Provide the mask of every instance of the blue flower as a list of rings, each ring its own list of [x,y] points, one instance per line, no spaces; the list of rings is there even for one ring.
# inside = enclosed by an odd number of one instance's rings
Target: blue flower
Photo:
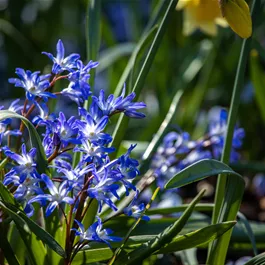
[[[13,160],[17,163],[19,164],[19,165],[12,168],[6,175],[6,177],[17,174],[18,175],[23,179],[24,177],[24,179],[29,175],[33,175],[36,171],[36,164],[34,160],[34,159],[36,155],[36,148],[33,148],[27,153],[25,144],[22,144],[22,154],[20,155],[13,152],[7,147],[4,148],[5,155]]]
[[[55,127],[53,131],[56,135],[57,134],[62,144],[62,147],[66,147],[69,143],[78,144],[80,143],[80,140],[76,139],[77,134],[78,130],[77,128],[74,128],[75,122],[76,120],[74,116],[71,117],[67,120],[66,121],[65,115],[61,112],[60,111],[59,116],[54,123],[55,123]]]
[[[121,156],[118,160],[118,164],[117,168],[114,172],[117,174],[115,175],[120,175],[119,181],[122,182],[126,189],[126,194],[128,197],[129,193],[129,189],[137,190],[136,189],[136,188],[131,182],[131,180],[135,178],[138,174],[139,176],[139,171],[137,168],[139,164],[137,160],[129,157],[132,151],[135,147],[137,145],[131,145],[126,154]]]
[[[79,130],[78,135],[79,135],[79,139],[86,139],[92,142],[93,143],[103,145],[108,143],[111,142],[112,138],[109,134],[103,133],[103,131],[105,128],[107,124],[109,119],[108,116],[103,116],[99,121],[95,121],[88,112],[85,116],[85,120],[77,120],[76,122],[76,126]]]
[[[225,140],[226,133],[227,129],[227,111],[223,109],[222,109],[219,114],[219,118],[215,120],[210,122],[209,127],[209,139],[206,139],[202,145],[207,146],[211,145],[213,154],[213,157],[218,160],[221,156]],[[234,131],[234,133],[232,143],[232,148],[230,158],[231,162],[239,161],[238,160],[240,156],[236,150],[242,146],[242,141],[245,136],[245,134],[244,129],[236,127]]]
[[[92,162],[102,165],[103,163],[103,158],[104,160],[107,156],[107,154],[112,152],[115,151],[115,148],[111,147],[107,147],[95,145],[87,140],[83,139],[81,139],[81,145],[74,148],[73,151],[76,152],[81,152],[83,153],[82,160],[89,163]]]
[[[17,136],[21,135],[21,133],[18,129],[10,130],[8,128],[8,123],[12,122],[11,121],[11,119],[7,119],[4,121],[0,122],[0,146],[1,146],[3,138],[4,137],[10,135]],[[0,151],[2,150],[0,147]]]
[[[62,182],[59,187],[59,188],[56,187],[52,181],[47,175],[43,174],[42,173],[41,177],[44,182],[50,193],[51,194],[41,194],[29,200],[29,204],[36,202],[43,204],[47,201],[51,202],[47,205],[46,212],[46,216],[49,216],[55,209],[59,204],[63,203],[72,204],[74,203],[74,199],[66,195],[69,193],[70,189],[67,182]]]
[[[83,224],[76,220],[75,221],[78,225],[79,226],[79,230],[75,229],[72,229],[76,231],[76,236],[79,236],[81,242],[86,241],[93,241],[105,243],[110,247],[111,247],[109,242],[107,241],[111,241],[118,242],[122,240],[122,238],[114,236],[111,236],[109,235],[113,233],[111,229],[103,229],[102,223],[100,218],[98,216],[97,218],[97,222],[93,223],[86,231]]]
[[[15,87],[21,87],[25,89],[27,99],[31,101],[35,99],[35,97],[42,97],[46,101],[48,97],[52,97],[55,98],[56,96],[49,92],[45,91],[45,90],[49,88],[50,84],[48,80],[50,76],[51,75],[38,75],[41,73],[38,71],[34,72],[28,71],[30,70],[25,71],[25,70],[21,68],[17,68],[15,73],[17,74],[19,78],[11,78],[9,79],[9,83],[11,83],[15,85]]]
[[[97,67],[98,63],[96,62],[90,61],[85,67],[82,62],[82,61],[78,60],[77,63],[77,70],[69,74],[68,78],[70,82],[67,88],[63,89],[61,92],[61,94],[69,96],[69,97],[79,105],[83,104],[85,100],[87,100],[90,95],[91,95],[90,86],[88,83],[88,78],[89,80],[90,75],[89,73],[90,69]]]
[[[104,203],[105,203],[111,208],[116,211],[118,209],[111,199],[111,197],[114,195],[118,200],[119,198],[117,191],[119,189],[119,185],[115,183],[119,180],[120,180],[121,176],[120,177],[115,175],[110,169],[111,165],[115,162],[111,162],[110,165],[106,165],[100,170],[96,172],[93,172],[93,186],[90,186],[87,190],[88,196],[91,198],[95,198],[99,203],[99,212],[101,212],[103,202]]]
[[[16,112],[17,113],[21,110],[23,109],[23,105],[19,105],[18,102],[19,104],[20,99],[17,99],[12,102],[11,103],[8,109],[10,111]]]
[[[145,117],[146,116],[142,113],[137,112],[137,110],[141,109],[146,107],[146,104],[142,102],[131,102],[135,99],[136,94],[133,92],[126,97],[125,96],[125,88],[124,88],[121,95],[115,99],[114,95],[111,94],[106,100],[105,98],[105,94],[104,89],[100,91],[99,97],[92,96],[93,99],[103,113],[103,115],[108,115],[108,116],[112,115],[116,113],[124,112],[125,115],[132,118],[136,118],[140,119]]]
[[[34,211],[34,209],[32,205],[27,202],[37,194],[42,194],[43,192],[41,188],[39,187],[39,183],[40,179],[39,179],[37,174],[32,174],[25,177],[24,176],[12,175],[6,175],[3,182],[4,185],[9,186],[10,190],[16,187],[16,189],[14,193],[14,198],[20,202],[20,203],[25,205],[24,210],[28,216],[29,217],[33,215]]]
[[[68,55],[70,56],[65,57],[65,51],[64,47],[63,42],[59,39],[57,43],[56,50],[57,48],[57,54],[55,58],[51,53],[43,52],[41,53],[47,55],[53,62],[52,72],[55,74],[58,74],[66,70],[71,72],[72,68],[76,67],[76,62],[80,57],[80,55],[75,53]]]
[[[80,190],[81,190],[84,184],[84,179],[86,174],[91,171],[94,170],[94,164],[91,164],[84,166],[84,163],[78,163],[78,165],[74,168],[72,168],[71,164],[61,159],[55,161],[55,166],[52,167],[56,168],[58,173],[62,173],[61,179],[66,181],[69,184],[67,185],[73,189]]]
[[[123,210],[124,214],[135,218],[136,219],[140,218],[140,217],[142,213],[145,209],[145,207],[144,203],[142,203],[139,205],[137,205],[137,200],[139,193],[138,189],[135,194],[134,198],[128,206]],[[151,219],[148,216],[144,215],[142,216],[142,220],[148,221]]]
[[[39,126],[44,126],[47,128],[45,129],[49,131],[50,134],[52,131],[52,127],[55,125],[53,125],[56,118],[55,113],[49,114],[49,109],[47,105],[47,103],[43,103],[39,104],[40,103],[35,102],[35,104],[39,112],[39,115],[34,116],[34,117],[32,120],[33,123],[38,125]],[[47,135],[47,132],[46,133]]]
[[[262,197],[265,196],[265,175],[261,173],[257,174],[256,174],[253,180],[253,187],[258,196]]]

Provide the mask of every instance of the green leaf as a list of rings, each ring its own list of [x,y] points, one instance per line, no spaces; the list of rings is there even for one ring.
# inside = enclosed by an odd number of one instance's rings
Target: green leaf
[[[36,235],[39,239],[49,247],[52,249],[61,256],[65,258],[65,253],[63,249],[53,237],[37,224],[29,218],[19,209],[13,205],[9,203],[4,202],[0,201],[0,204],[5,211],[10,215],[20,228],[21,228],[27,232],[24,227],[28,226],[29,230]]]
[[[265,253],[261,253],[263,254],[260,254],[254,257],[246,263],[244,264],[247,265],[264,265],[265,263]]]
[[[134,235],[130,237],[126,244],[125,249],[127,248],[131,250],[136,248],[148,241],[157,238],[157,234],[161,233],[165,229],[178,219],[176,218],[164,218],[160,219],[152,219],[148,222],[142,221],[140,225],[134,230]],[[91,247],[78,253],[74,260],[74,265],[85,264],[91,262],[101,261],[109,259],[112,257],[112,253],[108,246],[98,243],[94,243]],[[251,251],[251,245],[248,243],[249,239],[242,224],[239,221],[236,225],[233,231],[231,242],[232,246],[242,246],[244,243],[244,248]],[[117,217],[115,221],[116,222],[110,221],[107,227],[112,229],[120,236],[124,236],[134,222],[134,219],[126,217]],[[182,230],[180,234],[183,235],[193,235],[193,233],[203,233],[200,231],[210,226],[210,217],[206,220],[191,220],[191,217],[189,221]],[[264,248],[265,224],[261,224],[250,222],[251,227],[259,245]],[[111,244],[114,249],[118,247],[122,244],[119,242],[112,242]],[[182,235],[174,238],[171,242],[179,238],[182,240]],[[200,245],[200,248],[205,248],[205,245]]]
[[[188,207],[180,218],[174,223],[170,226],[168,227],[155,238],[145,243],[141,246],[133,251],[125,255],[119,257],[114,264],[117,265],[125,265],[136,264],[152,254],[153,253],[157,251],[172,240],[182,229],[187,222],[193,211],[195,206],[202,197],[205,191],[203,189],[203,191],[199,193],[191,203],[189,207]]]
[[[240,212],[239,211],[237,215],[240,220],[244,225],[246,232],[249,238],[252,245],[253,250],[254,254],[254,255],[258,255],[258,251],[257,249],[255,237],[252,229],[249,222],[245,216]]]
[[[225,175],[221,175],[218,177],[215,196],[215,204],[212,217],[212,222],[213,224],[231,220],[234,220],[239,210],[244,191],[244,181],[239,178],[232,178]],[[237,120],[237,115],[241,99],[241,93],[244,87],[244,78],[246,74],[246,68],[250,50],[251,48],[252,37],[242,40],[241,50],[236,73],[229,113],[227,123],[227,128],[221,161],[228,164],[230,160],[234,131]],[[231,230],[209,245],[207,263],[212,264],[219,264],[221,265],[225,263],[227,252],[232,231]],[[253,28],[256,23],[256,18],[258,17],[258,13],[260,9],[260,0],[255,0],[252,2],[251,13]]]
[[[136,45],[135,43],[122,43],[114,46],[101,52],[100,51],[98,62],[99,60],[99,65],[97,68],[97,73],[103,72],[105,70],[112,65],[121,58],[122,58],[125,56],[131,55],[135,49]]]
[[[94,223],[96,215],[98,211],[98,201],[96,199],[90,198],[89,199],[87,203],[89,204],[89,207],[82,221],[83,225],[87,228],[91,226]]]
[[[16,227],[15,223],[11,223],[8,230],[8,239],[17,258],[20,264],[25,264],[27,250],[23,240],[17,228]]]
[[[171,13],[175,12],[175,8],[177,4],[178,0],[171,0],[160,24],[157,32],[151,46],[144,62],[141,69],[132,91],[134,91],[137,95],[142,88],[145,82],[145,80],[150,69],[158,49],[160,45],[165,32],[168,24]]]
[[[147,211],[147,215],[156,215],[158,214],[163,215],[168,215],[173,214],[178,212],[182,212],[188,208],[189,206],[189,204],[184,204],[179,206],[166,208],[153,208]],[[203,203],[201,204],[197,204],[194,209],[194,210],[199,211],[206,212],[210,212],[214,209],[213,208],[214,205],[210,203]]]
[[[166,132],[166,130],[170,124],[176,112],[178,104],[183,93],[183,91],[179,89],[174,96],[170,106],[167,114],[161,125],[156,133],[153,137],[152,140],[148,146],[142,157],[142,166],[144,163],[146,168],[148,166],[153,154],[156,150],[161,142],[162,139]]]
[[[3,120],[9,118],[15,118],[19,119],[24,123],[28,130],[30,138],[30,143],[31,147],[35,147],[37,151],[36,156],[37,167],[38,173],[45,173],[49,175],[49,171],[48,166],[46,155],[40,138],[39,135],[34,126],[28,119],[14,112],[6,110],[0,110],[0,120]]]
[[[134,223],[130,228],[123,240],[121,246],[118,248],[116,250],[112,258],[108,263],[108,265],[112,265],[117,257],[120,253],[124,247],[127,242],[129,238],[129,237],[133,231],[138,225],[142,219],[147,209],[149,209],[152,203],[155,199],[160,189],[161,188],[157,187],[152,196],[150,200],[147,205],[146,205],[144,210],[142,211],[140,215]]]
[[[94,262],[102,261],[107,260],[111,258],[113,254],[112,250],[104,245],[104,248],[103,245],[101,243],[102,247],[96,248],[95,247],[78,252],[74,259],[73,258],[72,265],[88,264]]]
[[[265,79],[264,71],[259,60],[259,56],[257,51],[256,50],[252,50],[250,58],[250,67],[251,81],[252,81],[255,93],[255,98],[257,102],[259,108],[264,122],[265,122],[265,103],[264,105],[265,99],[265,93],[264,89]]]
[[[121,77],[114,93],[118,97],[120,93],[124,84],[128,77],[135,63],[136,59],[136,57],[138,61],[140,57],[143,52],[150,43],[157,31],[157,27],[155,26],[147,33],[143,37],[138,44],[129,60],[127,65]],[[119,147],[121,143],[124,138],[125,133],[129,123],[129,119],[123,114],[121,114],[113,132],[113,139],[111,145],[116,147],[116,151],[110,154],[110,157],[113,158],[115,157],[118,151]],[[137,93],[136,98],[140,97]]]
[[[3,252],[4,256],[9,264],[12,265],[20,265],[13,250],[8,241],[3,227],[0,224],[0,248]]]
[[[245,187],[244,179],[236,174],[233,176],[227,176],[227,184],[221,206],[217,221],[217,224],[227,220],[234,220],[238,214]],[[224,260],[223,253],[226,253],[232,233],[232,229],[212,243],[211,250],[207,259],[207,263],[212,264],[223,264]]]
[[[157,253],[170,253],[182,250],[196,247],[207,244],[222,235],[234,226],[237,223],[234,221],[228,221],[230,222],[226,222],[214,225],[211,225],[190,233],[179,236],[175,238],[167,245],[159,250]]]
[[[62,220],[61,211],[57,209],[56,209],[51,216],[45,218],[45,231],[48,233],[62,246],[65,244],[66,234],[66,223],[64,218],[64,216]],[[50,248],[48,248],[47,251],[47,258],[49,263],[52,264],[58,264],[62,261],[62,257]]]
[[[161,43],[168,24],[170,15],[174,12],[177,4],[178,0],[171,0],[169,4],[165,1],[165,5],[168,5],[167,9],[164,14],[161,22],[155,36],[149,49],[146,57],[141,68],[137,78],[136,79],[135,84],[132,91],[136,93],[137,97],[139,97],[140,92],[143,87],[148,73],[150,69],[158,49]],[[123,123],[124,115],[121,115],[113,134],[113,138],[112,145],[119,149],[120,144],[124,137],[125,131],[128,125],[128,118]],[[121,85],[119,82],[116,93],[120,92]],[[117,154],[112,152],[111,156],[112,158]],[[134,62],[134,58],[132,58],[132,63]],[[125,79],[122,84],[123,85]]]
[[[189,166],[178,173],[167,182],[165,186],[166,189],[181,187],[188,184],[198,181],[207,177],[219,174],[228,174],[237,176],[241,178],[242,180],[242,178],[239,174],[235,172],[228,166],[216,160],[209,159],[205,159],[197,162]]]
[[[0,198],[4,201],[9,203],[14,204],[16,203],[13,195],[3,184],[0,180]]]
[[[149,31],[144,34],[143,35],[140,40],[137,44],[131,56],[121,77],[120,78],[115,90],[114,94],[115,96],[119,96],[126,81],[127,80],[136,60],[136,58],[140,59],[141,56],[146,49],[150,44],[150,42],[154,39],[154,35],[155,35],[158,29],[158,27],[157,26],[153,26]]]
[[[179,255],[183,264],[184,265],[199,265],[196,254],[197,250],[196,248],[192,248],[194,249],[190,249],[184,250],[180,252],[179,251]]]
[[[87,0],[88,4],[87,5],[87,11],[86,30],[86,34],[87,56],[87,60],[91,60],[95,61],[99,58],[97,58],[100,45],[100,36],[101,6],[101,0]],[[92,88],[93,88],[94,84],[95,75],[96,69],[92,69],[89,81]],[[87,110],[88,105],[88,101],[86,101],[84,106]]]

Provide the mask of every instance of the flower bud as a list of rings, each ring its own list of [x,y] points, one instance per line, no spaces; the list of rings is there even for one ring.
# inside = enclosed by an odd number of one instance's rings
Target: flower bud
[[[252,32],[252,22],[249,8],[247,4],[244,0],[220,0],[220,4],[223,17],[225,18],[232,29],[236,34],[243,38],[248,38],[251,36]]]

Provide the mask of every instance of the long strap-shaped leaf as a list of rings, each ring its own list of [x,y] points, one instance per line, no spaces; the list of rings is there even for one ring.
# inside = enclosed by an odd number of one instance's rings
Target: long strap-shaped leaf
[[[139,96],[141,89],[142,89],[148,73],[150,69],[154,59],[157,51],[162,41],[162,37],[163,37],[167,27],[171,13],[174,12],[175,8],[177,4],[178,0],[165,0],[164,3],[168,5],[167,9],[163,17],[156,34],[149,50],[142,66],[139,74],[132,90],[134,92]],[[121,115],[118,123],[115,129],[113,136],[113,143],[112,141],[114,147],[118,148],[123,138],[125,132],[124,127],[121,131],[120,128],[123,127],[124,115]],[[133,59],[132,63],[135,60]]]
[[[234,172],[231,168],[224,164],[218,161],[214,160],[205,159],[198,162],[186,168],[180,172],[170,180],[166,183],[165,188],[181,187],[188,184],[205,178],[213,175],[222,174],[221,176],[228,175],[227,187],[217,223],[220,223],[224,220],[234,220],[239,210],[239,209],[244,191],[244,180],[238,173]],[[222,240],[226,240],[231,237],[232,229],[226,234],[226,238],[222,237],[218,240],[218,244],[214,242],[212,247],[211,254],[208,259],[207,264],[224,264],[219,259],[223,259],[222,249],[218,246],[222,244]],[[216,259],[218,259],[218,263]]]
[[[241,202],[245,186],[238,182],[238,179],[230,178],[225,175],[218,178],[215,197],[215,205],[212,217],[212,222],[214,223],[231,220],[235,219],[237,213]],[[243,40],[234,85],[230,108],[228,117],[227,128],[223,152],[222,154],[221,161],[228,164],[230,160],[230,156],[235,126],[237,119],[237,114],[241,97],[241,92],[244,86],[244,79],[247,62],[251,46],[251,37]],[[208,253],[207,264],[218,264],[222,265],[225,263],[226,255],[228,249],[232,231],[230,231],[216,241],[209,245]],[[255,24],[255,20],[258,16],[257,12],[260,10],[260,0],[254,0],[252,3],[252,8],[251,13],[254,26]]]
[[[13,265],[20,265],[20,264],[17,259],[14,252],[13,251],[8,241],[4,231],[2,225],[0,225],[0,248],[2,251],[8,263],[8,264]]]
[[[87,0],[87,9],[86,30],[86,36],[87,56],[87,60],[93,60],[93,61],[97,60],[98,53],[100,45],[100,26],[101,4],[101,0]],[[90,84],[93,90],[94,83],[95,79],[95,75],[96,69],[92,69],[90,77]],[[84,106],[87,110],[88,106],[88,101],[86,101]]]
[[[29,230],[33,233],[44,243],[49,247],[52,249],[61,256],[64,257],[65,253],[62,247],[55,241],[53,237],[37,224],[29,218],[19,209],[13,205],[12,204],[1,201],[0,200],[0,205],[11,217],[16,223],[17,225],[18,226],[26,232]],[[28,227],[27,231],[24,229]]]
[[[169,244],[157,251],[155,254],[160,254],[170,253],[199,246],[203,244],[206,244],[211,241],[217,238],[226,232],[232,227],[233,227],[236,222],[226,222],[219,224],[215,225],[211,225],[186,234],[184,235],[178,236],[172,240]],[[85,262],[89,263],[108,259],[112,252],[108,247],[101,248],[99,243],[96,248],[92,248],[84,250],[77,254],[73,261],[73,264],[77,265]],[[141,240],[141,235],[139,240],[132,240],[128,242],[129,249],[133,249],[138,247],[147,241],[155,239],[158,236],[143,236],[144,240]]]
[[[261,253],[263,254],[260,254],[254,257],[246,263],[244,264],[247,265],[264,265],[265,263],[265,253]]]
[[[192,213],[195,206],[202,197],[205,191],[206,190],[204,190],[199,193],[191,203],[190,205],[183,214],[177,221],[167,228],[154,239],[151,240],[144,244],[140,247],[124,256],[121,257],[113,264],[118,265],[129,265],[136,264],[160,249],[161,248],[166,244],[172,241],[173,238],[179,233],[186,223]]]
[[[6,110],[0,110],[0,120],[4,120],[8,118],[15,118],[19,119],[24,123],[28,130],[30,138],[30,141],[31,147],[35,147],[37,150],[37,155],[36,153],[37,159],[37,168],[39,173],[46,173],[48,174],[47,160],[40,137],[33,124],[26,118],[14,112]]]
[[[198,181],[210,176],[221,174],[228,174],[232,175],[236,178],[241,179],[244,183],[243,179],[240,174],[239,174],[234,171],[228,166],[216,160],[208,159],[203,159],[189,166],[178,173],[168,181],[165,185],[165,189],[176,188],[181,187],[191,183],[194,182]]]
[[[179,236],[174,239],[166,246],[160,249],[157,253],[170,253],[186,249],[197,247],[201,245],[204,245],[212,241],[222,235],[234,226],[237,223],[234,221],[229,221],[231,222],[226,222],[214,225],[211,225],[203,228],[184,235]]]

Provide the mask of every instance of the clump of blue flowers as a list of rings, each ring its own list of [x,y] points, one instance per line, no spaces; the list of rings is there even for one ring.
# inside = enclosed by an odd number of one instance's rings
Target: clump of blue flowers
[[[27,135],[24,130],[23,122],[17,130],[11,126],[12,118],[0,122],[0,138],[2,155],[8,159],[10,169],[4,174],[3,183],[13,194],[16,200],[22,204],[25,212],[29,217],[34,216],[37,204],[44,210],[46,217],[54,214],[63,213],[67,228],[65,249],[69,262],[72,258],[71,254],[74,248],[78,249],[82,246],[94,241],[106,243],[110,246],[109,241],[118,241],[122,239],[111,235],[112,231],[103,228],[103,223],[99,216],[104,206],[108,206],[113,212],[117,210],[116,201],[120,199],[121,194],[118,192],[123,186],[125,195],[132,193],[136,195],[130,204],[123,213],[138,219],[144,209],[144,205],[136,205],[136,198],[138,193],[133,181],[135,177],[139,175],[138,161],[130,157],[135,145],[131,146],[124,154],[112,161],[108,155],[116,149],[111,145],[112,137],[106,130],[112,116],[123,112],[128,117],[141,119],[146,116],[139,111],[147,106],[142,102],[135,102],[135,93],[130,93],[127,97],[125,87],[119,97],[110,94],[107,98],[103,89],[98,96],[91,91],[89,81],[91,69],[97,67],[99,63],[91,61],[85,64],[80,60],[80,54],[71,54],[65,57],[65,51],[63,43],[60,39],[57,44],[57,55],[44,52],[53,62],[51,74],[42,74],[38,71],[33,72],[19,68],[16,69],[17,78],[10,78],[9,82],[17,87],[24,88],[26,98],[23,105],[19,105],[17,99],[8,109],[22,115],[33,123],[35,127],[39,130],[44,152],[47,159],[48,169],[44,172],[39,171],[36,146],[29,148]],[[49,106],[49,101],[59,97],[67,97],[77,104],[78,115],[69,117],[62,111],[58,113],[50,113]],[[83,223],[86,213],[89,214],[89,209],[92,200],[96,200],[98,205],[98,213],[93,224],[87,227]],[[53,89],[56,82],[62,79],[68,81],[68,86],[55,93]],[[90,98],[91,103],[88,109],[83,108],[84,102]],[[79,244],[74,245],[75,237],[79,237]],[[142,219],[149,220],[145,215]]]
[[[215,112],[215,117],[209,121],[208,129],[204,136],[197,140],[192,140],[188,132],[178,131],[171,131],[164,137],[162,143],[159,147],[153,158],[151,167],[154,170],[158,186],[162,188],[167,181],[168,180],[177,173],[188,166],[202,159],[214,159],[219,160],[221,157],[224,144],[227,127],[227,112],[224,108],[219,111]],[[230,160],[232,162],[237,162],[240,158],[239,150],[242,146],[245,133],[243,128],[236,127],[234,131]]]

